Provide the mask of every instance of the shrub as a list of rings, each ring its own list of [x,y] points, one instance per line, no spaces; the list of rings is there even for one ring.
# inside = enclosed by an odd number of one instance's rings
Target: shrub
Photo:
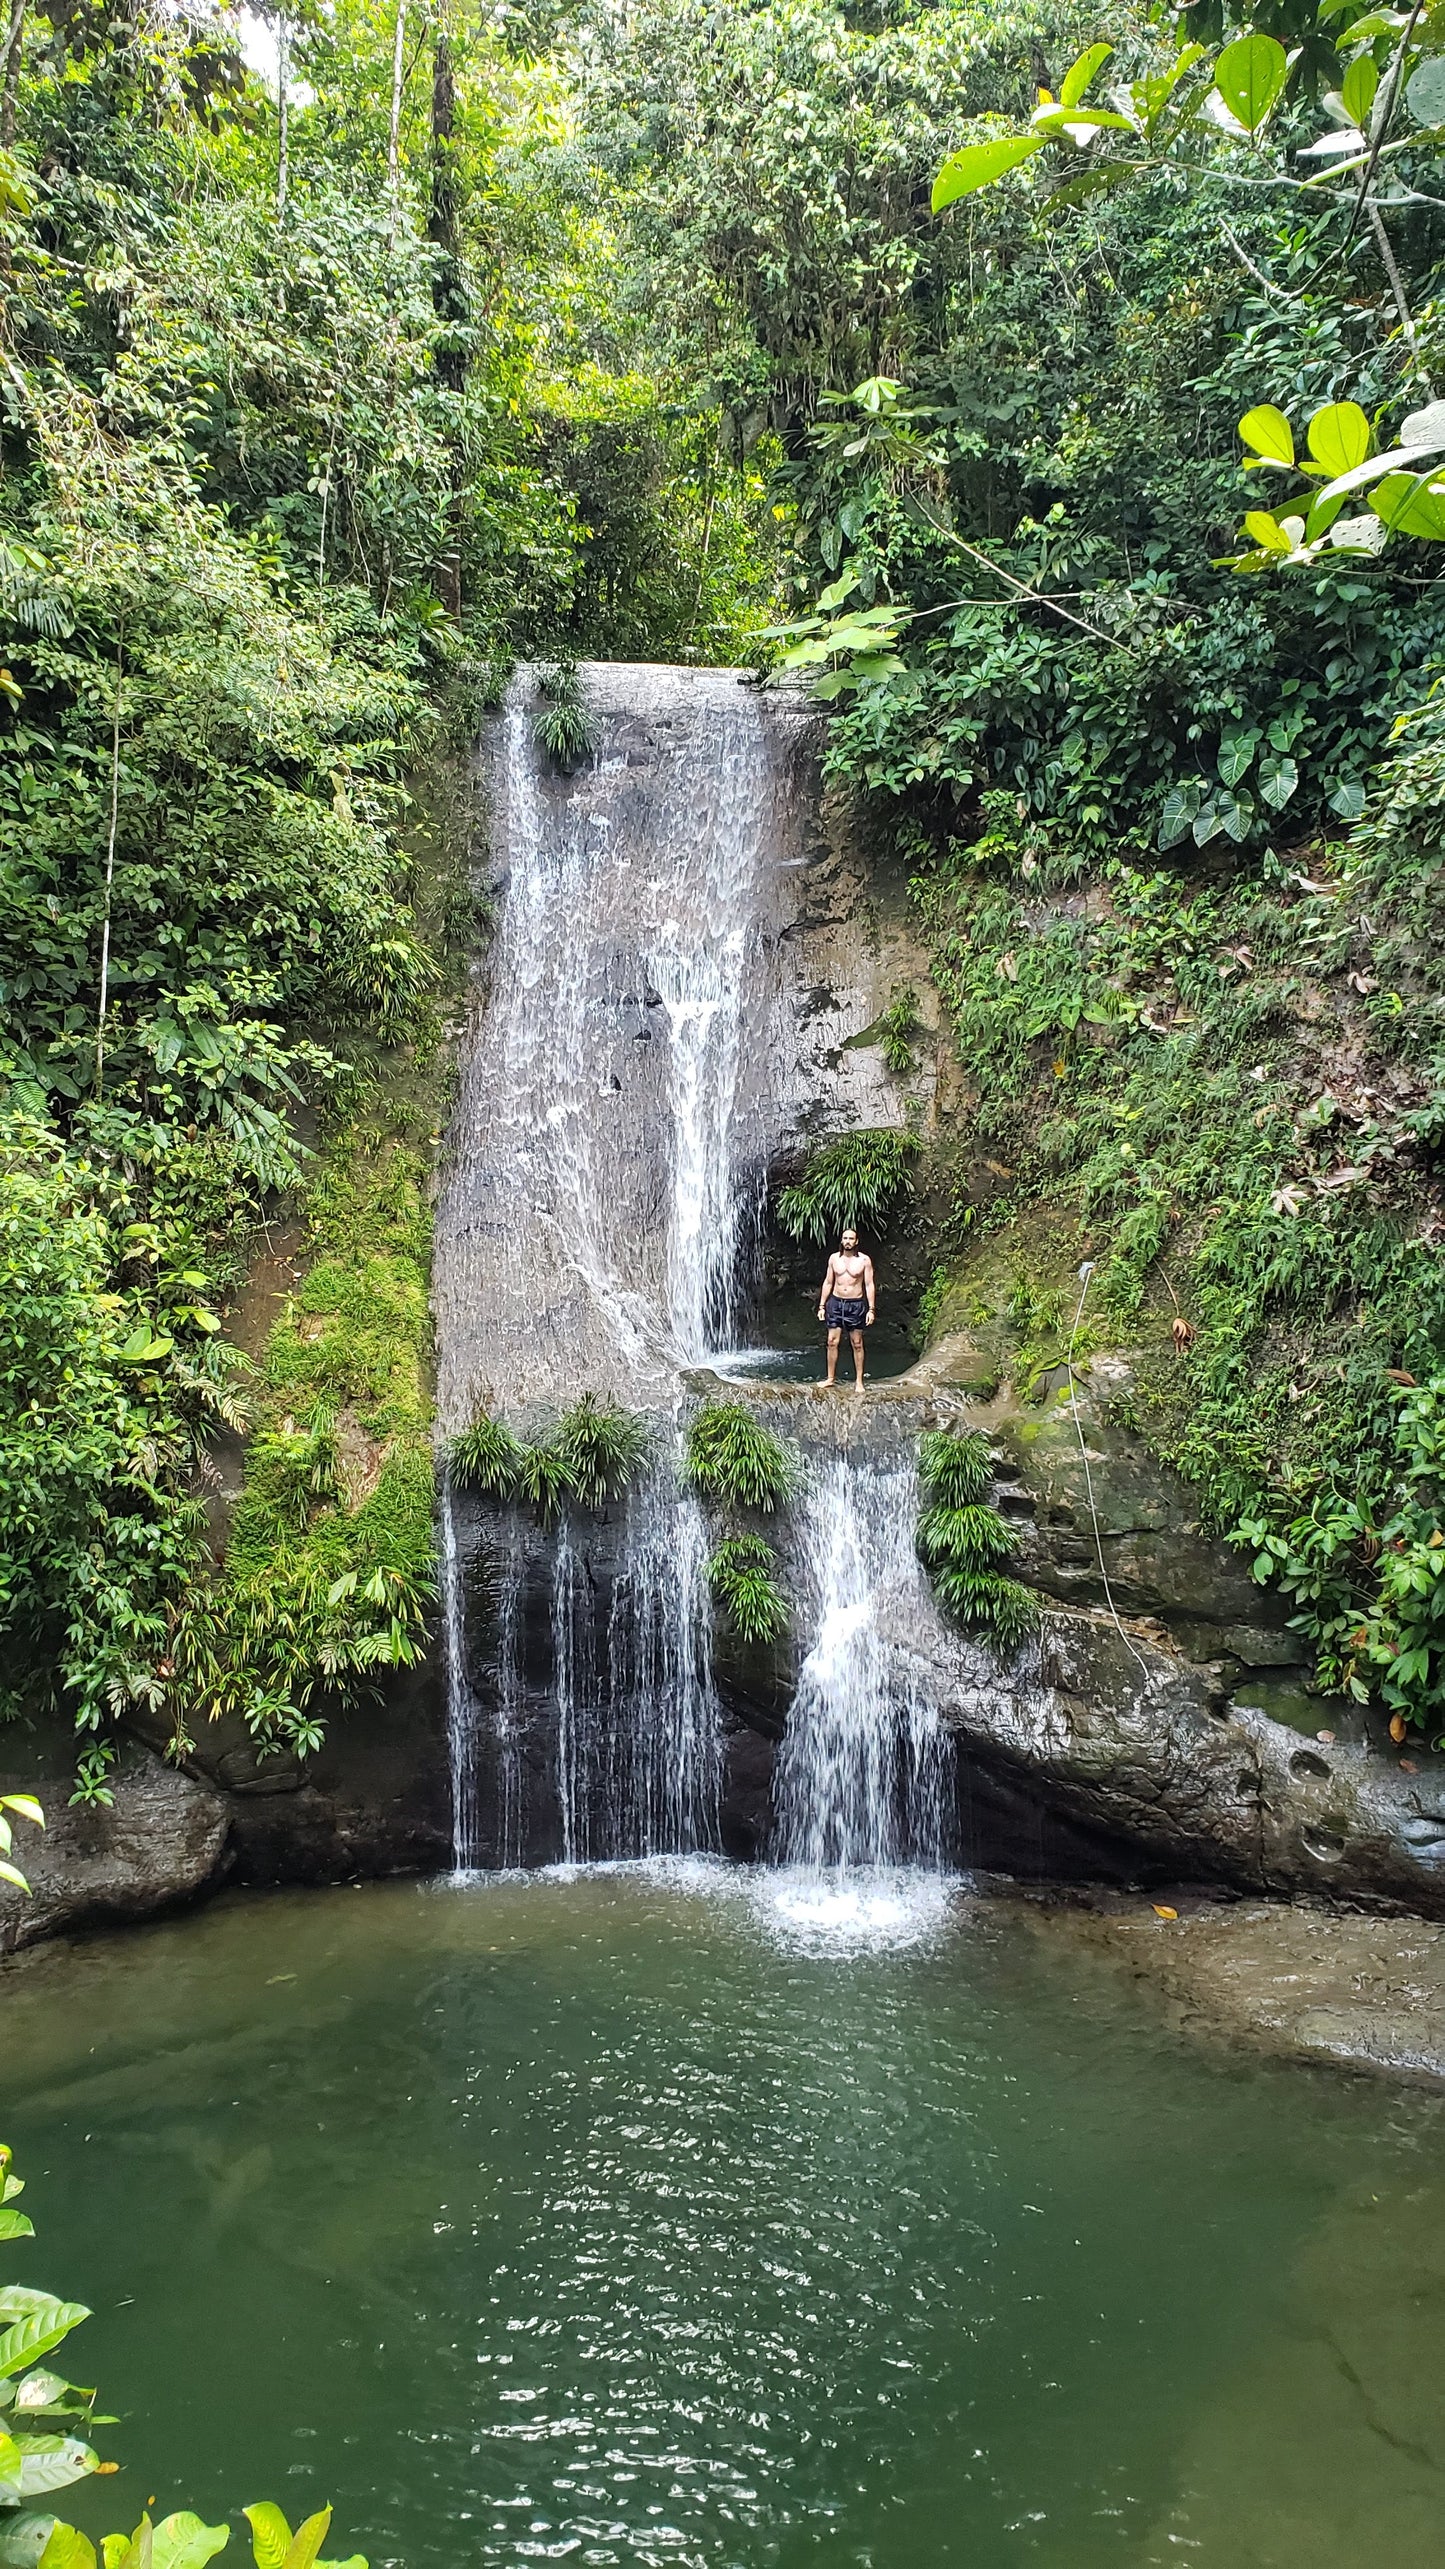
[[[532,723],[533,736],[539,747],[562,768],[570,771],[596,748],[598,737],[597,726],[583,699],[576,665],[562,662],[541,671],[538,684],[544,700]]]
[[[916,1135],[891,1128],[865,1128],[826,1144],[811,1157],[801,1178],[780,1191],[776,1204],[777,1221],[789,1237],[823,1243],[845,1228],[867,1226],[877,1235],[884,1231],[891,1208],[909,1183],[908,1163],[920,1147]]]
[[[516,1492],[523,1447],[502,1424],[484,1413],[452,1440],[448,1456],[451,1478],[457,1487],[500,1497],[512,1497]]]
[[[746,1535],[725,1540],[711,1555],[708,1566],[710,1584],[735,1634],[746,1643],[761,1644],[774,1640],[785,1627],[789,1616],[786,1601],[775,1578],[776,1556],[771,1546],[760,1536]]]
[[[997,1510],[984,1499],[991,1475],[987,1441],[977,1430],[934,1430],[920,1439],[919,1460],[920,1479],[928,1502],[920,1514],[915,1543],[945,1610],[968,1628],[985,1632],[1003,1649],[1012,1649],[1038,1626],[1038,1605],[1027,1587],[1003,1574],[998,1566],[1014,1553],[1014,1537]]]
[[[635,1477],[646,1456],[649,1440],[645,1420],[612,1404],[600,1407],[589,1393],[562,1417],[556,1431],[556,1446],[568,1466],[572,1493],[590,1507],[622,1495]]]
[[[895,991],[889,1007],[878,1022],[879,1041],[887,1067],[898,1076],[908,1076],[918,1067],[918,1059],[914,1045],[922,1023],[918,1009],[916,995],[912,989],[904,987]]]
[[[789,1500],[801,1484],[801,1465],[795,1448],[774,1434],[743,1404],[719,1401],[706,1404],[690,1422],[685,1441],[683,1469],[684,1479],[702,1495],[769,1513]]]

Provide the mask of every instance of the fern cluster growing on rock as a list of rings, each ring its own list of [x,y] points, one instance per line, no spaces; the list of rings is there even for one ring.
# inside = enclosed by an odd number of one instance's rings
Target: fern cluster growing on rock
[[[550,1435],[532,1440],[519,1439],[500,1422],[484,1413],[452,1440],[447,1461],[454,1485],[500,1498],[525,1501],[549,1519],[568,1497],[589,1508],[623,1496],[645,1460],[649,1439],[645,1420],[612,1404],[600,1404],[588,1393],[559,1418]]]
[[[1015,1552],[1014,1536],[987,1496],[990,1472],[988,1445],[978,1430],[933,1430],[919,1440],[919,1472],[927,1503],[919,1516],[917,1550],[947,1611],[968,1628],[985,1632],[1003,1649],[1011,1649],[1037,1627],[1039,1609],[1030,1591],[1000,1568]]]
[[[778,1563],[772,1546],[759,1535],[740,1535],[725,1540],[713,1551],[707,1567],[712,1590],[736,1635],[747,1644],[767,1644],[779,1636],[788,1622],[787,1603],[774,1575]]]
[[[795,1447],[776,1435],[742,1403],[713,1401],[700,1408],[687,1429],[683,1459],[683,1479],[702,1496],[771,1513],[794,1496],[801,1482],[801,1466]]]
[[[920,1147],[917,1136],[904,1129],[864,1128],[825,1144],[811,1156],[801,1177],[778,1193],[775,1210],[780,1227],[792,1238],[820,1243],[836,1238],[843,1228],[863,1226],[880,1235],[898,1198],[910,1184],[908,1164]]]

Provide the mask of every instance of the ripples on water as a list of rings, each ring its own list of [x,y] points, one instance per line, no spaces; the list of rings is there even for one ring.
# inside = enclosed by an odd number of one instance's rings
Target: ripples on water
[[[790,2569],[802,2563],[1136,2569],[1185,2558],[1202,2569],[1425,2569],[1437,2561],[1445,2341],[1440,2110],[1433,2101],[1193,2052],[1105,1965],[1040,1947],[1025,1920],[937,1877],[857,1878],[832,1902],[808,1879],[693,1863],[228,1901],[195,1919],[31,1960],[5,1977],[8,2088],[42,2238],[35,2273],[94,2302],[84,2365],[127,2418],[107,2439],[126,2474],[80,2497],[87,2524],[135,2519],[148,2492],[215,2512],[268,2492],[296,2513],[325,2496],[375,2569],[488,2569],[557,2558],[622,2569]]]

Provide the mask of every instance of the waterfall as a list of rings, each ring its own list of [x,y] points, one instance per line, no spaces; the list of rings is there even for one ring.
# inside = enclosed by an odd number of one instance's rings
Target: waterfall
[[[439,1209],[436,1270],[441,1427],[451,1432],[484,1408],[526,1432],[590,1391],[651,1415],[655,1465],[600,1535],[581,1518],[547,1535],[506,1529],[504,1512],[446,1502],[442,1554],[457,1863],[477,1861],[479,1721],[466,1666],[468,1636],[455,1512],[468,1512],[490,1570],[485,1649],[473,1634],[470,1665],[485,1691],[500,1802],[494,1861],[549,1839],[566,1861],[704,1847],[716,1842],[720,1752],[703,1519],[675,1475],[684,1372],[733,1339],[747,1294],[748,1205],[760,1202],[774,1101],[776,882],[811,777],[799,764],[807,717],[760,699],[730,672],[599,668],[584,673],[601,747],[581,774],[559,775],[533,742],[534,681],[525,669],[513,680],[490,760],[493,844],[504,871],[498,930],[464,1049],[451,1176]],[[544,1686],[554,1743],[550,1817],[523,1808],[539,1761],[524,1754],[528,1710]],[[529,1670],[529,1632],[550,1635],[550,1670]]]
[[[946,1747],[936,1716],[914,1682],[905,1644],[910,1618],[928,1609],[914,1542],[918,1487],[912,1462],[871,1468],[843,1454],[826,1466],[801,1514],[799,1531],[813,1639],[802,1665],[779,1759],[777,1849],[781,1862],[817,1873],[882,1870],[904,1864],[936,1869],[944,1851]]]
[[[744,1329],[768,1160],[785,1139],[813,1130],[820,1090],[845,1120],[877,1124],[898,1111],[865,1049],[842,1049],[877,1016],[877,993],[840,998],[828,987],[830,903],[805,893],[818,809],[814,726],[806,709],[741,685],[735,673],[593,665],[582,676],[600,745],[578,774],[561,774],[534,742],[535,680],[520,670],[484,753],[500,914],[463,1043],[451,1171],[438,1212],[435,1276],[441,1427],[451,1433],[482,1410],[534,1434],[587,1390],[649,1416],[651,1462],[623,1504],[542,1525],[517,1511],[443,1490],[441,1560],[456,1865],[508,1864],[554,1853],[567,1863],[715,1847],[722,1771],[721,1705],[713,1668],[708,1522],[676,1473],[689,1373]],[[796,1513],[798,1625],[808,1644],[779,1766],[776,1850],[787,1866],[831,1879],[941,1861],[944,1748],[910,1676],[901,1630],[923,1598],[911,1539],[917,1504],[911,1466],[878,1467],[830,1456]]]

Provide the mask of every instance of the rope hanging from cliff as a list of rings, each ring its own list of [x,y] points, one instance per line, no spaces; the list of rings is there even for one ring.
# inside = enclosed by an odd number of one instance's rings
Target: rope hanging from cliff
[[[1077,1377],[1074,1366],[1074,1352],[1085,1303],[1094,1271],[1093,1261],[1080,1266],[1081,1292],[1072,1327],[1066,1360],[1070,1386],[1070,1399],[1079,1445],[1099,1567],[1107,1606],[1120,1638],[1143,1674],[1146,1692],[1153,1692],[1153,1673],[1126,1630],[1115,1605],[1104,1556],[1101,1527],[1094,1495],[1088,1450],[1079,1405]]]

